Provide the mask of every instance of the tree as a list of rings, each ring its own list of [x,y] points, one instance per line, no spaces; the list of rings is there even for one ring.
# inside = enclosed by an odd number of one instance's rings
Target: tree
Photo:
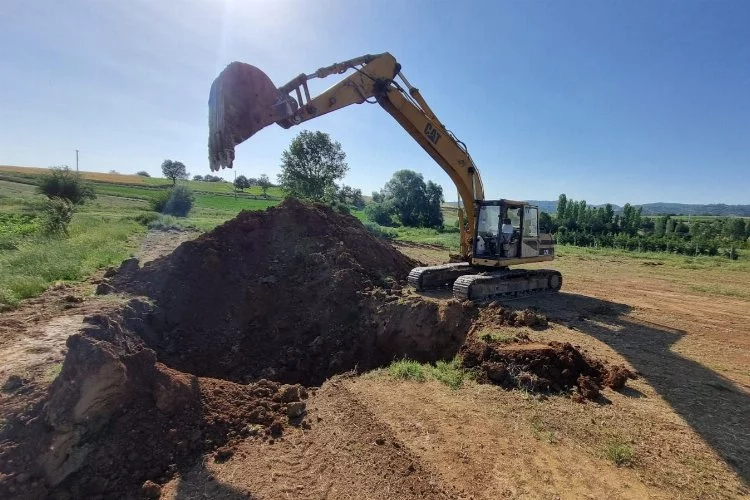
[[[346,156],[339,142],[331,140],[328,134],[319,131],[313,132],[304,130],[293,139],[288,149],[282,153],[281,172],[278,176],[279,183],[286,192],[293,196],[314,201],[322,201],[325,196],[326,189],[334,185],[336,180],[343,178],[349,168],[345,160]]]
[[[730,226],[730,238],[735,241],[740,241],[745,239],[745,224],[743,220],[739,218],[732,218]]]
[[[430,181],[429,186],[425,183],[422,175],[410,170],[401,170],[394,173],[393,177],[387,182],[382,191],[383,202],[389,204],[404,226],[421,227],[442,227],[443,221],[440,205],[443,199],[442,188]]]
[[[248,179],[243,175],[240,175],[235,179],[234,184],[235,189],[237,189],[243,192],[245,188],[249,188],[250,186]]]
[[[263,196],[267,198],[267,192],[268,188],[272,187],[273,185],[270,181],[269,177],[265,174],[263,174],[258,178],[257,183],[257,185],[261,188]]]
[[[567,198],[564,193],[559,195],[558,201],[557,212],[557,216],[558,222],[562,224],[564,219],[566,218]]]
[[[555,232],[556,228],[552,218],[549,213],[543,211],[539,213],[539,227],[542,232],[551,233]]]
[[[75,205],[81,205],[87,200],[96,198],[93,188],[87,183],[82,178],[78,172],[73,172],[68,166],[52,167],[49,173],[42,175],[38,189],[40,193],[46,195],[49,199],[56,198],[62,198]]]
[[[199,175],[194,175],[192,179],[194,181],[203,181],[203,176]]]
[[[746,238],[750,239],[750,220],[749,218],[746,222],[746,230],[745,232]]]
[[[393,226],[392,214],[393,212],[393,207],[386,203],[378,202],[374,202],[367,205],[364,210],[366,218],[382,226]]]
[[[442,203],[444,202],[443,191],[441,186],[429,180],[426,182],[426,188],[425,192],[427,200],[427,205],[425,208],[425,217],[422,224],[429,227],[441,228],[443,226],[444,220],[441,208]]]
[[[150,177],[150,174],[146,171],[141,170],[143,171],[137,171],[136,175],[146,177]]]
[[[188,174],[186,168],[184,164],[178,161],[174,161],[167,159],[163,161],[161,166],[162,172],[165,177],[172,180],[175,186],[177,179],[188,179]]]
[[[359,209],[364,208],[365,204],[364,199],[362,195],[361,189],[355,189],[347,185],[343,185],[338,192],[338,197],[341,202],[352,205]]]

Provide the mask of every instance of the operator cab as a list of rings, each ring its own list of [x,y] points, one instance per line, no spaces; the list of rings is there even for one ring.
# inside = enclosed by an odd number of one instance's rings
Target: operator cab
[[[552,259],[554,251],[550,235],[540,235],[538,227],[538,207],[522,202],[502,199],[503,200],[477,202],[476,236],[473,245],[473,261],[478,264],[502,267],[517,263]]]

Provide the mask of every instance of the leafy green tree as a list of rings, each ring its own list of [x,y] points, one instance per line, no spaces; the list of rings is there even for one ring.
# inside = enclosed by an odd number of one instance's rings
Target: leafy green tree
[[[426,184],[425,192],[427,205],[426,204],[423,225],[430,227],[441,228],[444,223],[444,218],[442,213],[441,206],[444,200],[442,187],[429,179]]]
[[[266,174],[262,174],[257,180],[257,185],[261,188],[263,196],[267,198],[267,190],[274,185],[270,182],[269,178]]]
[[[745,234],[746,238],[750,238],[750,219],[749,219],[747,220],[746,221],[746,227]]]
[[[348,166],[345,160],[346,156],[339,142],[332,140],[328,134],[319,131],[313,132],[304,130],[293,139],[288,149],[282,153],[281,172],[278,176],[279,183],[286,192],[293,196],[314,201],[321,201],[325,198],[326,189],[335,184],[336,180],[343,178],[348,170]]]
[[[403,226],[420,227],[442,227],[442,213],[440,213],[440,204],[442,200],[442,189],[432,182],[429,190],[421,174],[410,170],[398,170],[386,184],[382,191],[383,201],[391,206]]]
[[[364,210],[365,215],[367,219],[381,226],[393,226],[392,214],[394,213],[393,207],[386,203],[380,202],[374,202],[367,205]]]
[[[248,179],[243,175],[239,175],[234,181],[234,185],[235,189],[237,189],[243,192],[245,188],[249,188],[250,186]]]
[[[204,179],[202,175],[194,175],[192,179],[194,181],[203,181]]]
[[[89,200],[97,198],[90,184],[84,181],[78,172],[74,172],[67,166],[60,166],[58,167],[51,167],[49,173],[42,175],[39,183],[38,190],[40,193],[46,195],[49,199],[60,198],[67,200],[74,205],[80,205]]]
[[[362,195],[361,189],[356,189],[351,187],[347,185],[343,185],[337,194],[339,200],[344,203],[352,205],[359,209],[364,208],[365,204],[364,199]]]
[[[735,241],[741,241],[745,239],[745,224],[743,220],[739,218],[732,218],[730,225],[730,238]]]
[[[562,222],[566,217],[567,202],[567,198],[564,193],[559,195],[557,209],[557,217],[558,221],[562,224]]]
[[[167,159],[163,161],[161,166],[162,172],[165,177],[172,180],[174,186],[178,179],[188,179],[188,173],[185,166],[182,162]]]
[[[146,171],[141,170],[143,171],[137,171],[136,175],[144,177],[150,177],[150,174]]]

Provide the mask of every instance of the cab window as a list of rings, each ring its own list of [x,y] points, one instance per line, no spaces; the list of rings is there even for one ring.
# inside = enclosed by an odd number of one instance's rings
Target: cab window
[[[538,209],[535,207],[524,207],[524,237],[538,237]]]

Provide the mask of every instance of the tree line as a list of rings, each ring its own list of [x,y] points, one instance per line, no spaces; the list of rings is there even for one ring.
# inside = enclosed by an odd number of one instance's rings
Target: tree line
[[[545,230],[554,234],[558,243],[580,246],[600,246],[642,251],[660,251],[690,255],[725,255],[731,258],[737,258],[737,248],[747,248],[750,237],[750,221],[737,217],[696,218],[686,222],[680,217],[673,214],[657,216],[643,216],[641,207],[636,207],[628,203],[623,206],[622,212],[616,212],[611,204],[597,207],[587,205],[585,200],[569,200],[565,194],[560,194],[556,213],[550,214],[543,211],[540,215],[540,226]]]

